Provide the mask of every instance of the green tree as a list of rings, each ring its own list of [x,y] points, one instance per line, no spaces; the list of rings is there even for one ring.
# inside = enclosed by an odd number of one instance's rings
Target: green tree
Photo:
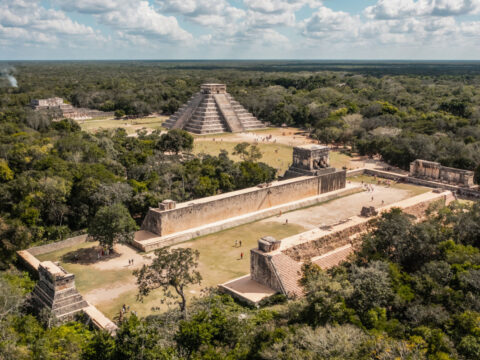
[[[110,333],[106,331],[96,331],[93,336],[85,347],[82,354],[82,360],[111,360],[115,347],[115,343],[114,339]]]
[[[137,278],[138,292],[138,298],[141,300],[150,293],[154,289],[161,288],[166,297],[172,299],[179,298],[178,304],[184,318],[187,318],[186,296],[185,291],[187,286],[191,285],[200,284],[202,279],[201,274],[197,271],[199,254],[198,250],[193,250],[189,248],[182,248],[174,249],[162,248],[155,251],[156,257],[150,265],[145,265],[140,269],[133,272]],[[176,296],[171,290],[173,288],[176,294]]]
[[[194,139],[192,135],[187,132],[187,131],[179,129],[174,129],[167,132],[166,134],[162,134],[156,145],[157,149],[163,152],[172,152],[176,154],[183,151],[191,151],[193,148]]]
[[[111,206],[106,206],[100,208],[91,222],[87,232],[94,240],[98,241],[102,246],[107,247],[112,250],[115,243],[118,242],[125,243],[133,240],[134,232],[137,228],[135,221],[131,217],[127,209],[124,205],[118,203]]]
[[[6,182],[12,180],[14,176],[14,172],[9,168],[8,164],[5,160],[1,159],[0,160],[0,181]]]
[[[119,119],[124,117],[125,115],[125,111],[121,109],[119,109],[114,112],[114,114],[115,118]]]

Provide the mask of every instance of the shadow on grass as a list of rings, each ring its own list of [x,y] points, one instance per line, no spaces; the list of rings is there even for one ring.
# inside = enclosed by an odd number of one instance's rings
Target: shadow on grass
[[[107,256],[105,253],[102,256],[102,248],[99,246],[95,246],[93,247],[85,248],[81,248],[77,250],[73,251],[67,253],[62,256],[62,262],[76,264],[87,265],[105,261],[119,257],[122,255],[112,250]]]

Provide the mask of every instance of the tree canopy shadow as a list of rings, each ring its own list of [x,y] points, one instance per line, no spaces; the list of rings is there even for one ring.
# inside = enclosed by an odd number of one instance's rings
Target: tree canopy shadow
[[[122,256],[118,252],[112,251],[107,255],[106,253],[102,253],[102,247],[98,246],[93,247],[85,248],[78,249],[67,253],[62,256],[62,262],[69,263],[79,264],[83,265],[87,265],[109,260]]]

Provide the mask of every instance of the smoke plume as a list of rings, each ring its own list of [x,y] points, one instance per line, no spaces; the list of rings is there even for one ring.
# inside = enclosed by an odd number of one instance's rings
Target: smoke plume
[[[12,87],[18,87],[18,84],[16,79],[13,74],[14,70],[13,68],[6,68],[0,70],[0,77],[2,78],[6,78]]]

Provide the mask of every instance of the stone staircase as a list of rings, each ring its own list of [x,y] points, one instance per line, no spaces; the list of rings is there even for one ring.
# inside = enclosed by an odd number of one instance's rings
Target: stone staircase
[[[172,129],[184,128],[189,119],[192,115],[195,110],[203,100],[203,94],[197,93],[190,98],[188,102],[180,107],[167,121],[163,123],[163,126],[167,128]]]
[[[32,299],[37,305],[39,309],[46,308],[50,310],[58,320],[63,321],[73,320],[75,314],[81,311],[89,305],[78,292],[75,286],[74,275],[67,272],[60,266],[49,261],[39,263],[39,275],[40,279],[37,283],[32,293]]]
[[[244,129],[233,107],[232,106],[229,98],[227,98],[226,94],[214,94],[215,101],[228,127],[231,132],[242,132]]]
[[[198,134],[205,134],[222,133],[228,131],[228,129],[218,109],[213,95],[209,94],[205,94],[203,99],[193,113],[193,114],[184,129],[190,132]]]
[[[200,92],[193,95],[186,104],[182,105],[168,120],[163,123],[163,126],[170,129],[184,129],[190,132],[198,134],[210,134],[221,133],[229,131],[234,132],[263,128],[266,126],[250,113],[239,103],[233,99],[231,95],[227,93],[225,85],[221,84],[203,84]]]
[[[244,129],[245,130],[249,130],[265,128],[265,125],[245,109],[238,101],[234,100],[232,96],[227,93],[226,96],[229,100],[232,106],[232,107],[236,114]]]

